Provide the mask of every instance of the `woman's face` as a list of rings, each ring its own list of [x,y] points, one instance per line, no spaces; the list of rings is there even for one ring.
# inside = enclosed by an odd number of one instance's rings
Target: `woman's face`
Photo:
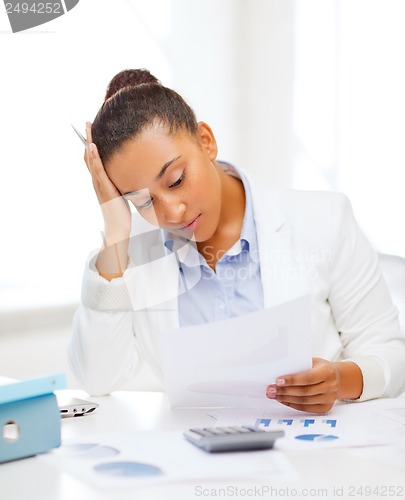
[[[127,143],[106,162],[106,168],[108,175],[122,195],[131,201],[142,216],[151,223],[169,231],[199,242],[208,240],[214,233],[218,226],[221,212],[221,182],[218,167],[215,162],[217,151],[216,141],[209,126],[200,121],[195,137],[184,131],[170,136],[164,126],[157,125],[145,131],[138,137]]]

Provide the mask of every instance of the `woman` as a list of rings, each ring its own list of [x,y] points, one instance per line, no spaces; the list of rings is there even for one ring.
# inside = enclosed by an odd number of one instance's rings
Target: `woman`
[[[361,401],[382,396],[395,396],[405,389],[405,342],[400,334],[397,315],[379,268],[376,255],[356,225],[347,199],[342,194],[285,190],[267,190],[242,171],[217,160],[217,146],[213,132],[206,123],[197,121],[192,110],[177,93],[165,87],[145,69],[120,72],[110,83],[105,101],[92,125],[87,124],[87,145],[85,158],[105,221],[104,248],[88,262],[83,282],[82,305],[75,315],[74,332],[70,347],[70,361],[76,375],[90,394],[104,394],[119,388],[133,377],[142,358],[146,358],[158,374],[159,364],[151,332],[232,317],[293,298],[310,285],[312,301],[313,368],[297,374],[283,374],[267,388],[267,397],[299,410],[316,413],[327,412],[337,399]],[[131,214],[128,201],[134,205],[144,220],[161,229],[147,229],[140,235],[131,237]]]

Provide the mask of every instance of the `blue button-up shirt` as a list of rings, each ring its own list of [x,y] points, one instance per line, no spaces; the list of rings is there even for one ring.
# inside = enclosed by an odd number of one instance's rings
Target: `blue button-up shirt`
[[[243,173],[228,165],[220,164],[228,174],[240,178],[244,186],[246,203],[242,229],[240,237],[235,243],[221,258],[216,265],[216,271],[211,270],[206,260],[198,251],[195,242],[191,242],[167,232],[164,233],[166,247],[172,251],[176,252],[180,274],[178,305],[180,326],[216,321],[242,315],[263,308],[263,292],[260,274],[260,266],[256,230],[253,211],[252,198],[249,184]]]

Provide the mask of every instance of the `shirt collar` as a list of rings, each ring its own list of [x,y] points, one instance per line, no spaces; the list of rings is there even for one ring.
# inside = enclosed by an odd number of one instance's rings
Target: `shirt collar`
[[[245,211],[240,238],[227,253],[230,255],[235,255],[244,250],[251,252],[255,250],[257,245],[256,233],[254,219],[254,215],[252,197],[250,186],[248,180],[242,171],[238,170],[236,167],[228,163],[224,163],[220,162],[220,165],[226,173],[240,179],[244,185],[246,203],[245,204]]]
[[[251,189],[248,180],[244,174],[231,164],[218,161],[219,165],[227,174],[232,175],[242,181],[244,187],[246,203],[245,204],[245,211],[240,238],[235,243],[227,252],[228,255],[237,255],[243,251],[254,252],[257,247],[257,241],[254,218]],[[171,251],[176,252],[179,262],[188,266],[203,265],[205,260],[198,252],[197,246],[195,241],[191,241],[179,236],[163,230],[164,245]]]

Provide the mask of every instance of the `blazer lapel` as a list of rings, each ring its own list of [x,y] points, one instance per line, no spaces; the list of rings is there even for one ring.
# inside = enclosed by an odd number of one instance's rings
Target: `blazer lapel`
[[[260,261],[261,278],[263,289],[264,307],[268,308],[278,303],[290,300],[309,292],[308,283],[302,270],[299,255],[294,251],[292,243],[292,232],[287,224],[280,200],[283,190],[275,189],[267,189],[252,180],[251,185]]]

